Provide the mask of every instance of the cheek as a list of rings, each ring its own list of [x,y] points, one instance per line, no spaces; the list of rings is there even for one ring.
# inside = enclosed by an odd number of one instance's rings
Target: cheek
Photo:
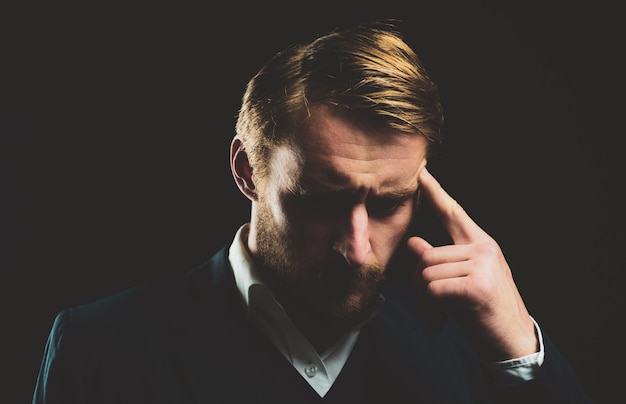
[[[295,244],[304,255],[317,259],[324,257],[328,254],[333,244],[333,225],[327,221],[319,219],[315,219],[305,216],[292,217],[292,226],[290,226]]]
[[[288,222],[289,224],[288,213],[284,208],[283,202],[279,196],[278,192],[273,189],[275,187],[268,187],[268,192],[264,193],[265,203],[271,213],[274,222],[278,227],[283,228],[287,228]]]
[[[312,215],[310,210],[304,208],[288,198],[282,198],[279,203],[280,208],[276,208],[280,213],[287,233],[291,243],[299,252],[302,256],[315,257],[325,256],[328,245],[332,245],[331,236],[333,227],[331,223],[323,218]]]

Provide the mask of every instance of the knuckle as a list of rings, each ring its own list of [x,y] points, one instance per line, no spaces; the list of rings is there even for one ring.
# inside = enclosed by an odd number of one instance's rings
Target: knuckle
[[[432,249],[428,249],[424,251],[419,255],[420,264],[425,265],[429,262],[431,261],[433,254]]]
[[[463,208],[456,199],[451,199],[451,201],[449,205],[449,213],[451,217],[457,217],[460,215],[465,213],[464,209]]]
[[[491,256],[496,256],[500,254],[501,250],[499,246],[496,242],[492,240],[488,240],[477,244],[476,248],[477,248],[482,255]]]
[[[426,267],[428,268],[424,268],[421,272],[421,276],[424,281],[428,282],[433,279],[434,271],[432,267]]]
[[[466,214],[464,208],[459,204],[457,200],[451,198],[450,202],[448,204],[444,210],[444,215],[448,223],[452,223],[457,222],[463,218]]]
[[[429,295],[436,296],[440,294],[440,292],[437,283],[433,282],[431,282],[426,284],[426,290]]]

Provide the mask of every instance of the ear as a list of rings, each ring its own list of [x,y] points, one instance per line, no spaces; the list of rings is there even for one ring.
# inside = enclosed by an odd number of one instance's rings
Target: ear
[[[230,164],[232,173],[235,181],[239,189],[246,197],[252,201],[256,201],[258,199],[252,174],[253,170],[248,159],[247,154],[244,149],[242,141],[238,137],[234,137],[231,143],[230,152]]]

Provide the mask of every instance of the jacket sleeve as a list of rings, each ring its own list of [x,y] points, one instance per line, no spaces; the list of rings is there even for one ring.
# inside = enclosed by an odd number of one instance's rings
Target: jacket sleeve
[[[505,389],[494,389],[495,402],[501,403],[525,403],[540,402],[576,404],[587,404],[593,402],[585,390],[573,370],[550,339],[544,333],[545,360],[538,373],[534,379]]]
[[[70,379],[68,359],[68,354],[65,348],[66,335],[69,328],[70,314],[70,309],[65,309],[57,315],[46,343],[43,357],[35,387],[32,404],[40,404],[73,403],[71,395],[72,389]]]

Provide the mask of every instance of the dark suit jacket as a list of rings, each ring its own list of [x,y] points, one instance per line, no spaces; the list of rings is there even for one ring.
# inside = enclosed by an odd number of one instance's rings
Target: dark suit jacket
[[[203,265],[180,279],[139,286],[102,300],[63,310],[57,317],[51,330],[32,403],[66,404],[83,403],[316,403],[488,403],[492,402],[557,403],[589,403],[570,367],[545,335],[545,362],[537,379],[509,389],[498,389],[485,377],[481,365],[457,324],[451,320],[439,331],[430,330],[416,311],[409,291],[394,287],[386,292],[386,302],[380,313],[365,326],[353,351],[335,384],[323,400],[310,387],[275,348],[249,322],[237,291],[225,247]]]

